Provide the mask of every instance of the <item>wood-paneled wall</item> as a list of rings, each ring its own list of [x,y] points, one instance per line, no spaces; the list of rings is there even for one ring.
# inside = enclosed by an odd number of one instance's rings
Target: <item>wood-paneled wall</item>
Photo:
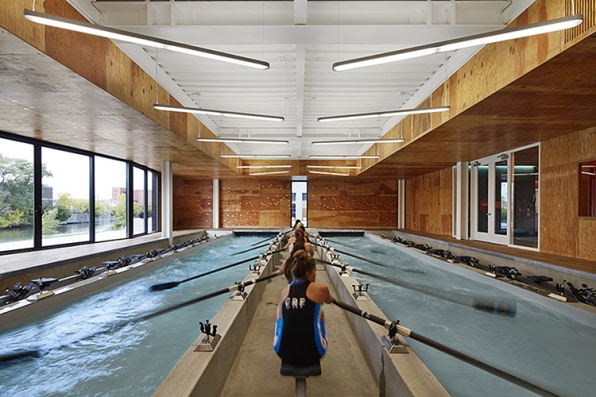
[[[592,161],[596,159],[596,126],[588,130],[581,131],[544,141],[541,145],[540,168],[540,250],[544,252],[590,260],[596,259],[596,218],[580,217],[578,212],[579,194],[579,184],[578,165],[582,162]]]
[[[447,236],[452,236],[452,168],[450,167],[442,170],[406,180],[406,215],[405,224],[407,229],[417,231]]]
[[[226,228],[239,227],[289,227],[291,222],[290,214],[291,184],[290,179],[268,179],[245,178],[241,179],[228,179],[220,181],[220,227]]]
[[[213,228],[213,181],[209,179],[193,179],[174,176],[173,181],[173,221],[174,229],[179,230],[197,228]]]
[[[321,178],[319,179],[309,179],[308,186],[308,226],[315,228],[337,228],[341,229],[352,228],[395,228],[397,224],[397,180],[339,180]]]

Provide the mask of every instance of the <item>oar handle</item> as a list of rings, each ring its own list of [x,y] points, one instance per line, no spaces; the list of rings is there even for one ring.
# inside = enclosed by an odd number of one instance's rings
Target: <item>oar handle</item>
[[[336,299],[333,303],[343,309],[351,312],[367,319],[385,327],[385,328],[389,328],[393,324],[389,321],[373,314],[371,314],[359,308],[337,300]]]
[[[526,389],[536,393],[542,396],[552,397],[556,397],[559,395],[502,370],[459,351],[449,347],[417,333],[403,326],[397,325],[397,332],[402,335],[411,338],[461,360],[467,363]],[[367,319],[388,328],[394,323],[380,317],[368,313],[354,306],[336,300],[334,303],[338,306],[344,309]]]

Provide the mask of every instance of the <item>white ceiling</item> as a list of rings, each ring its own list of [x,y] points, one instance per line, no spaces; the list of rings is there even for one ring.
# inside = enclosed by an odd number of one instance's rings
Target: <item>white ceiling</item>
[[[504,28],[531,4],[534,0],[350,1],[171,1],[68,0],[74,7],[91,21],[103,25],[266,61],[272,66],[264,71],[126,43],[117,43],[121,49],[184,106],[280,116],[285,118],[284,122],[254,121],[218,116],[199,116],[200,120],[220,137],[242,137],[258,139],[289,139],[290,145],[228,144],[238,154],[270,154],[291,155],[292,159],[307,159],[313,155],[355,155],[363,153],[370,145],[341,144],[330,146],[312,146],[311,141],[380,138],[398,122],[399,118],[366,119],[360,121],[317,123],[318,117],[401,109],[416,107],[444,81],[478,51],[479,47],[390,64],[341,72],[332,72],[331,65],[335,62]]]

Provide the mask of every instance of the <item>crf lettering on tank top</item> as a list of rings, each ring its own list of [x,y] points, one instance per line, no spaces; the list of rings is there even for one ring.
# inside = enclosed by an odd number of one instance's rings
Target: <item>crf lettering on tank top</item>
[[[306,298],[302,297],[299,298],[295,297],[287,297],[285,301],[285,306],[286,310],[297,309],[303,309],[306,303]]]

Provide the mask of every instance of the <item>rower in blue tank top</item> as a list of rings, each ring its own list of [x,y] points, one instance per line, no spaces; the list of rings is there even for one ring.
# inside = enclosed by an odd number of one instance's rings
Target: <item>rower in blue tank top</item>
[[[316,276],[316,265],[314,259],[303,253],[296,256],[292,262],[292,269],[295,280],[284,289],[277,311],[277,319],[273,344],[274,349],[283,362],[298,366],[308,366],[317,364],[327,350],[327,344],[324,317],[321,304],[334,302],[335,298],[331,295],[327,286],[315,282]]]

